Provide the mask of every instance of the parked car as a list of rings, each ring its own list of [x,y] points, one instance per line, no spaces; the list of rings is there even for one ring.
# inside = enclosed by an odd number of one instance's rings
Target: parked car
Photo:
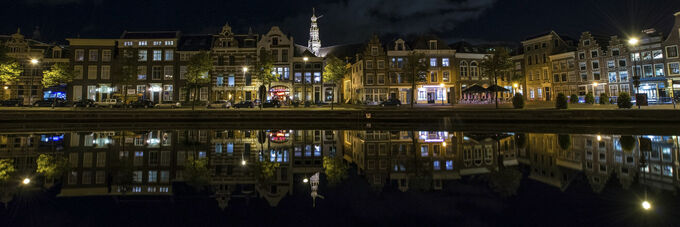
[[[133,101],[129,103],[128,103],[127,107],[130,108],[150,108],[154,107],[154,103],[151,101],[147,99],[141,99],[139,100]]]
[[[0,106],[14,106],[16,107],[23,106],[23,99],[7,99],[9,100],[4,100],[0,101]]]
[[[116,99],[105,99],[103,100],[97,101],[94,103],[95,107],[107,107],[111,108],[118,107],[122,107],[123,105],[124,104]]]
[[[255,104],[251,101],[242,101],[238,103],[233,105],[234,108],[254,108],[255,106]]]
[[[281,103],[280,101],[275,99],[276,100],[270,100],[263,103],[262,106],[263,108],[267,108],[271,107],[275,108],[279,108],[281,107]]]
[[[399,107],[401,105],[401,101],[397,99],[389,99],[385,101],[382,101],[379,105],[383,107],[388,106],[394,106]]]
[[[87,108],[96,106],[95,105],[95,101],[91,99],[80,99],[82,100],[74,101],[71,106],[74,107],[85,107]]]
[[[212,108],[229,108],[231,107],[231,103],[229,101],[225,100],[218,100],[210,103],[205,107],[209,109]]]
[[[181,103],[180,102],[168,101],[163,101],[163,102],[155,104],[154,107],[157,108],[177,108],[181,107]]]
[[[50,107],[54,105],[56,107],[61,107],[66,106],[67,102],[63,99],[57,98],[48,98],[50,99],[46,99],[35,101],[32,105],[36,107]]]

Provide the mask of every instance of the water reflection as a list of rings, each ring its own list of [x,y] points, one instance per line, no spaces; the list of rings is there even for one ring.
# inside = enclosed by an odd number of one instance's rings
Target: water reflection
[[[187,193],[208,193],[222,209],[229,206],[231,200],[235,198],[247,200],[262,199],[275,208],[283,198],[298,192],[313,196],[325,194],[317,187],[314,191],[306,180],[318,173],[322,176],[321,184],[335,185],[342,184],[350,172],[357,172],[376,192],[390,186],[403,192],[444,190],[450,183],[469,177],[483,178],[492,190],[502,196],[515,195],[523,177],[566,191],[574,180],[585,179],[595,193],[601,193],[608,182],[616,182],[626,189],[637,183],[651,190],[675,192],[680,186],[677,136],[627,135],[520,133],[483,133],[431,131],[286,130],[203,130],[179,129],[173,130],[63,132],[20,133],[0,134],[0,158],[12,165],[13,171],[0,171],[5,177],[2,186],[2,202],[7,204],[19,188],[21,179],[32,178],[31,185],[36,188],[60,187],[59,197],[110,196],[170,196]],[[59,176],[49,177],[37,172],[40,155],[46,155],[55,160],[67,160]]]

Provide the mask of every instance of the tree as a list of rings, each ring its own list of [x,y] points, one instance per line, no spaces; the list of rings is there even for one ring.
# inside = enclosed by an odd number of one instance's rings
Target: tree
[[[406,80],[411,82],[411,101],[410,99],[411,108],[413,108],[415,102],[416,96],[416,85],[418,82],[422,82],[426,81],[426,75],[428,68],[428,66],[425,61],[425,55],[421,53],[416,53],[415,51],[411,51],[406,57],[406,61],[404,65],[403,71],[403,75]]]
[[[624,151],[629,153],[632,152],[635,147],[636,143],[636,141],[635,137],[629,135],[625,135],[620,137],[620,142],[621,146]]]
[[[49,179],[53,179],[59,177],[68,170],[68,162],[66,158],[62,157],[57,157],[50,155],[44,154],[40,154],[36,161],[37,167],[36,173],[42,174]]]
[[[50,69],[43,71],[42,85],[46,88],[58,85],[63,84],[69,83],[73,81],[75,75],[74,70],[70,68],[68,64],[64,63],[57,63],[52,65]],[[56,105],[56,96],[53,103],[52,108]]]
[[[520,185],[520,182],[522,175],[520,171],[514,168],[510,168],[499,171],[495,171],[490,174],[488,183],[490,188],[497,193],[502,197],[507,197],[515,195]]]
[[[347,178],[347,174],[349,167],[344,161],[341,157],[329,157],[325,156],[323,159],[323,164],[324,172],[326,175],[330,186],[331,185],[336,185],[343,181],[343,180]]]
[[[579,102],[579,98],[576,94],[572,94],[570,97],[569,102],[572,104],[577,104]]]
[[[558,137],[558,144],[562,150],[568,150],[571,146],[571,136],[568,134],[559,134]]]
[[[326,65],[324,69],[323,77],[325,82],[329,83],[334,85],[332,86],[337,86],[341,81],[344,78],[345,74],[349,73],[349,65],[335,56],[331,55],[326,61]],[[331,110],[333,110],[333,101],[331,102]],[[335,95],[333,91],[333,99],[334,101]]]
[[[263,160],[258,162],[256,162],[255,169],[256,180],[262,185],[266,185],[270,183],[274,178],[274,173],[275,175],[276,170],[280,165],[280,163],[276,162],[272,162],[266,159]]]
[[[186,163],[184,170],[184,174],[185,182],[190,186],[199,191],[203,190],[205,186],[210,183],[210,176],[208,168],[208,162],[207,158],[197,158],[199,159],[190,158]]]
[[[119,65],[116,69],[115,77],[113,78],[116,84],[120,85],[121,90],[123,98],[123,103],[127,103],[127,86],[136,82],[138,73],[137,68],[137,63],[139,59],[138,55],[131,54],[130,51],[126,51],[123,55],[119,60]]]
[[[255,64],[255,76],[262,82],[262,86],[267,85],[267,91],[270,91],[271,87],[271,83],[278,81],[280,75],[274,73],[277,72],[272,72],[273,66],[273,62],[271,52],[267,50],[260,51],[258,60]],[[260,94],[260,100],[263,101],[266,99],[266,91],[265,94]],[[261,103],[260,106],[261,108]]]
[[[524,108],[524,99],[521,93],[516,93],[513,98],[512,101],[513,107],[516,109],[520,109]]]
[[[619,108],[621,108],[630,109],[632,106],[631,98],[629,94],[625,92],[621,92],[617,98],[617,104]]]
[[[608,104],[609,102],[609,98],[607,94],[605,93],[601,93],[600,97],[599,104]]]
[[[192,102],[192,110],[195,110],[195,105],[197,101],[199,94],[199,89],[205,85],[211,82],[211,78],[209,72],[212,68],[212,60],[209,52],[202,51],[197,54],[192,56],[188,62],[186,76],[187,80],[187,86],[194,89],[194,96]]]
[[[1,61],[0,62],[0,80],[3,84],[7,85],[15,83],[18,79],[19,75],[24,71],[18,62],[11,60],[3,60]]]
[[[585,103],[588,104],[594,104],[594,97],[592,92],[588,92],[585,97]]]
[[[498,85],[497,81],[497,77],[510,70],[514,66],[510,60],[510,56],[506,48],[500,47],[496,47],[487,55],[484,58],[480,64],[480,66],[482,73],[488,76],[493,77],[494,81],[494,85]],[[495,91],[495,107],[498,108],[498,92],[500,91]]]
[[[558,93],[557,97],[556,98],[556,108],[559,109],[567,109],[568,107],[568,101],[566,95],[563,93]]]
[[[15,161],[11,159],[0,159],[0,182],[4,182],[10,179],[11,176],[16,170],[13,163]]]

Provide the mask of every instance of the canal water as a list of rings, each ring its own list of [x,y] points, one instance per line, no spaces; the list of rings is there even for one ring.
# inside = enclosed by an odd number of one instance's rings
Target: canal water
[[[71,129],[42,131],[29,129],[0,132],[0,188],[2,203],[0,217],[2,226],[208,226],[228,225],[251,226],[293,225],[310,226],[326,225],[337,226],[363,225],[454,226],[571,226],[578,225],[667,226],[680,225],[680,183],[678,151],[680,136],[643,130],[627,134],[603,134],[586,128],[574,133],[559,133],[520,131],[462,131],[321,129],[175,128],[165,126],[161,128],[89,130]]]

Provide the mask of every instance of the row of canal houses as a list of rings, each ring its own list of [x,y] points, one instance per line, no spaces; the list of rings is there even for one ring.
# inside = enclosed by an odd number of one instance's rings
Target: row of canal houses
[[[202,101],[225,100],[238,101],[259,99],[258,90],[261,84],[253,74],[255,62],[260,54],[267,50],[274,60],[273,73],[279,75],[279,80],[271,85],[267,98],[288,101],[360,103],[375,104],[388,99],[398,99],[406,103],[414,99],[416,103],[466,103],[481,99],[489,100],[490,94],[471,96],[465,90],[476,85],[486,88],[496,83],[509,91],[502,94],[501,100],[508,100],[514,93],[522,93],[528,101],[553,101],[558,93],[582,96],[592,92],[596,98],[603,92],[614,100],[622,92],[647,94],[650,103],[669,103],[679,85],[673,85],[680,75],[680,62],[678,51],[680,44],[680,13],[675,13],[675,27],[667,34],[651,29],[620,36],[601,35],[594,32],[583,32],[577,40],[552,31],[526,38],[519,48],[505,45],[510,51],[513,67],[494,81],[479,66],[494,45],[474,45],[464,42],[449,44],[435,35],[421,35],[406,39],[381,40],[378,36],[372,36],[364,43],[321,47],[314,15],[312,19],[309,46],[298,45],[293,38],[277,27],[272,27],[263,35],[251,31],[236,34],[227,23],[218,34],[186,34],[179,31],[125,32],[117,38],[67,38],[68,45],[49,44],[26,38],[18,31],[14,35],[0,37],[10,56],[16,59],[25,69],[18,82],[4,85],[3,98],[23,98],[25,102],[48,97],[59,97],[71,100],[120,98],[123,94],[148,99],[156,103],[166,101],[181,102],[195,96]],[[188,60],[199,51],[210,51],[212,58],[211,83],[203,87],[195,94],[187,89],[185,76]],[[40,84],[42,71],[57,62],[69,62],[76,73],[76,79],[66,86],[43,89]],[[407,55],[412,52],[423,53],[428,67],[424,81],[417,83],[415,97],[412,97],[410,81],[403,77],[403,69]],[[331,55],[347,61],[350,71],[339,84],[330,84],[323,80],[325,61]],[[122,58],[126,54],[138,56],[136,81],[123,87],[117,80]],[[640,76],[639,89],[633,83],[633,76]],[[633,37],[640,41],[633,45],[629,42]]]

